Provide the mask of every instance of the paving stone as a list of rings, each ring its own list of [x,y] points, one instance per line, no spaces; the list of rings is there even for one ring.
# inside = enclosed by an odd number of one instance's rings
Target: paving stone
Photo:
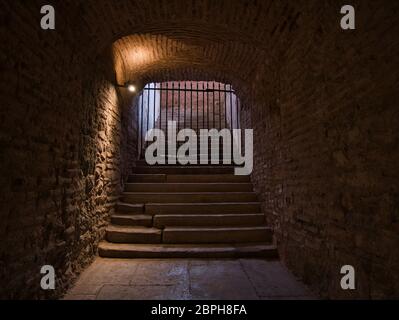
[[[109,259],[97,258],[90,267],[86,269],[64,298],[81,300],[92,299],[95,295],[97,299],[232,299],[236,300],[261,299],[312,299],[316,298],[295,277],[291,275],[283,265],[277,261],[269,261],[258,259],[124,259]]]
[[[96,295],[91,295],[77,294],[75,295],[71,294],[67,294],[64,298],[64,300],[94,300],[96,299]]]
[[[103,283],[93,283],[82,281],[80,281],[74,285],[69,291],[68,294],[73,295],[96,295],[99,291],[103,285]]]
[[[258,295],[263,298],[265,297],[269,298],[286,297],[302,297],[311,296],[311,292],[298,280],[278,261],[267,261],[255,259],[254,260],[242,259],[240,261],[245,271],[253,285]]]
[[[187,289],[183,286],[177,285],[151,285],[133,286],[111,285],[104,285],[95,299],[100,300],[166,300],[181,300],[188,299],[189,297]]]
[[[98,258],[94,262],[95,266],[86,270],[81,276],[75,286],[81,283],[85,285],[95,285],[111,283],[112,284],[129,284],[131,279],[136,271],[138,265],[135,260],[113,259],[108,259]]]
[[[188,260],[178,260],[174,259],[168,260],[157,260],[143,260],[139,262],[135,273],[133,277],[130,282],[131,285],[166,285],[183,284],[188,282]]]
[[[245,300],[258,299],[256,292],[243,270],[238,260],[218,260],[214,261],[196,261],[190,265],[189,269],[190,279],[190,292],[194,300],[195,299],[218,299]]]

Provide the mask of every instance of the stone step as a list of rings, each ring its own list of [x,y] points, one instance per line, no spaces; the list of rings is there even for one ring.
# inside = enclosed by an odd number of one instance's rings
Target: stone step
[[[218,145],[220,149],[226,144],[226,150],[228,150],[231,143],[223,142],[223,137],[219,133],[225,128],[219,129],[221,128],[211,128],[215,131],[211,131],[211,129],[205,128],[198,128],[200,129],[193,128],[189,129],[193,130],[195,135],[191,136],[191,142],[197,145],[197,148],[200,152],[200,142],[204,140],[207,141],[208,148],[217,146]],[[166,143],[170,137],[172,141],[175,141],[177,146],[180,146],[184,144],[188,141],[188,138],[184,138],[187,140],[177,140],[177,135],[168,133],[166,128],[161,128],[157,127],[156,129],[163,131]],[[234,142],[238,141],[238,134],[231,131],[227,128],[228,132],[224,131],[223,134],[230,133],[230,136]],[[143,136],[142,139],[143,144],[149,145],[153,143],[153,140],[145,141],[145,136]],[[210,135],[214,133],[218,135],[212,140],[213,135]],[[180,126],[179,128],[175,128],[180,130],[184,129],[184,126]],[[167,149],[169,146],[167,143],[165,149]],[[188,135],[193,133],[189,132]],[[207,132],[203,132],[204,129]]]
[[[128,179],[128,183],[138,183],[142,182],[149,183],[161,183],[165,182],[172,183],[196,183],[194,182],[203,183],[215,183],[219,182],[224,183],[235,183],[250,182],[250,176],[238,176],[231,174],[203,174],[199,175],[195,174],[182,174],[184,175],[176,174],[131,174]]]
[[[227,128],[223,126],[225,125],[219,126],[218,122],[213,125],[214,124],[209,124],[209,126],[205,125],[203,127],[201,123],[197,128],[196,124],[190,125],[190,123],[186,121],[186,126],[183,121],[179,123],[181,124],[176,125],[176,131],[178,132],[181,130],[186,129],[190,129],[194,131],[199,138],[202,134],[202,136],[206,136],[209,131],[213,129],[217,130],[219,132],[224,129],[226,129],[232,132],[230,128]],[[163,131],[166,137],[168,134],[168,129],[166,125],[164,123],[160,128],[159,124],[156,124],[154,128],[159,129]],[[154,127],[151,124],[150,128]],[[146,129],[146,126],[144,126],[144,129]],[[208,130],[205,133],[204,130]]]
[[[183,243],[189,244],[194,243],[232,243],[255,242],[272,242],[272,233],[270,228],[263,226],[254,226],[252,227],[167,227],[163,230],[162,241],[164,243],[176,244]]]
[[[198,119],[198,127],[197,124],[197,120],[195,119],[194,118],[192,122],[187,118],[185,122],[184,121],[184,117],[180,118],[179,120],[177,116],[173,118],[173,121],[177,122],[176,123],[176,128],[183,129],[191,129],[195,131],[197,130],[206,129],[208,130],[215,129],[219,130],[224,129],[228,129],[230,128],[225,126],[224,121],[222,121],[220,125],[219,124],[219,119],[220,118],[216,117],[214,122],[210,121],[209,120],[209,125],[206,120],[205,118],[205,124],[202,119]],[[168,124],[163,120],[161,124],[159,121],[155,123],[155,128],[159,129],[159,128],[167,132],[168,127],[167,126]],[[149,126],[150,128],[154,127],[154,123],[150,123]],[[172,118],[168,116],[168,121],[172,121],[172,119]],[[146,128],[146,124],[144,124],[144,128]],[[225,119],[220,119],[220,120],[224,120]]]
[[[232,160],[224,160],[223,157],[213,160],[210,158],[206,159],[192,158],[188,158],[184,160],[177,160],[165,159],[165,163],[152,165],[144,163],[139,167],[151,167],[155,166],[160,167],[158,166],[165,167],[172,167],[181,166],[185,168],[200,167],[204,168],[205,167],[213,166],[224,167],[243,167],[243,165],[235,165],[232,158],[226,158]],[[233,174],[233,170],[227,173]]]
[[[118,202],[116,206],[116,213],[121,214],[121,213],[130,214],[139,214],[144,212],[144,204],[135,204],[120,202]]]
[[[204,191],[213,192],[221,192],[225,191],[236,192],[243,192],[247,191],[248,192],[252,191],[252,184],[248,183],[126,183],[125,186],[125,191],[128,192],[206,192]]]
[[[170,166],[164,166],[158,165],[156,166],[145,166],[137,167],[133,168],[133,173],[136,174],[234,174],[234,167],[230,166]]]
[[[164,174],[130,174],[128,178],[128,183],[157,183],[166,182],[166,175]]]
[[[239,244],[203,244],[199,245],[187,244],[117,244],[104,241],[99,244],[99,256],[109,258],[257,258],[278,259],[278,253],[274,245],[263,243]]]
[[[125,203],[173,203],[207,203],[230,202],[253,202],[257,201],[257,195],[253,192],[195,192],[175,193],[171,192],[163,193],[152,193],[146,192],[142,193],[134,192],[124,192],[121,196],[121,201]]]
[[[106,237],[107,241],[117,243],[160,243],[162,236],[162,230],[155,228],[151,228],[136,226],[138,227],[129,226],[125,226],[109,225],[106,230]]]
[[[199,175],[195,175],[191,174],[183,175],[175,174],[177,175],[167,175],[166,180],[168,182],[196,182],[206,183],[213,182],[235,183],[242,182],[250,182],[250,176],[241,176],[230,174],[215,174]]]
[[[159,228],[163,228],[169,226],[191,226],[189,227],[198,226],[245,226],[262,225],[266,222],[263,213],[256,213],[254,214],[184,214],[156,215],[154,217],[153,222],[155,227]]]
[[[202,154],[209,154],[213,153],[218,154],[222,154],[224,153],[229,154],[233,152],[238,147],[235,140],[233,140],[233,145],[229,143],[225,145],[223,142],[221,143],[212,144],[210,138],[208,144],[204,149],[201,145],[198,137],[197,143],[192,143],[196,146],[196,150],[191,150],[191,153],[195,155]],[[186,144],[186,141],[176,141],[176,148],[173,153],[171,148],[170,150],[168,144],[167,144],[164,151],[157,153],[160,156],[166,156],[173,157],[178,155],[177,152],[181,146]],[[154,142],[149,141],[143,143],[148,146]],[[186,151],[186,155],[188,155],[188,151]]]
[[[222,129],[232,130],[228,127],[225,127],[223,123],[220,127],[218,122],[214,124],[210,123],[209,124],[208,126],[206,123],[204,127],[202,123],[199,123],[198,128],[196,124],[196,123],[193,122],[192,126],[189,121],[186,121],[186,124],[184,124],[184,118],[180,123],[176,124],[176,128],[177,132],[183,129],[190,129],[194,131],[195,131],[198,136],[203,133],[201,130],[210,130],[215,129],[219,131],[224,130]],[[166,135],[168,131],[168,127],[163,123],[161,127],[160,126],[158,122],[156,125],[155,123],[155,128],[158,129],[162,130],[165,134]],[[149,128],[153,128],[153,124],[151,123],[149,127]],[[143,128],[146,129],[146,123]]]
[[[153,223],[153,217],[150,215],[137,214],[133,215],[126,215],[128,214],[120,215],[116,214],[111,216],[111,223],[115,225],[134,226],[140,226],[151,227]]]
[[[155,127],[159,128],[161,124],[161,129],[167,129],[168,121],[176,121],[176,126],[179,125],[182,129],[185,124],[185,128],[190,128],[194,130],[198,128],[199,129],[208,129],[217,128],[215,129],[222,128],[228,128],[228,124],[226,127],[225,124],[224,117],[220,117],[216,116],[213,120],[211,115],[208,119],[202,117],[202,113],[199,113],[197,118],[196,113],[197,112],[193,112],[193,118],[186,117],[184,120],[184,115],[180,114],[180,118],[175,112],[172,119],[172,113],[170,112],[166,120],[166,113],[162,115],[162,119],[155,122]],[[149,123],[149,127],[154,127],[154,122]],[[146,122],[143,127],[146,128]]]
[[[201,167],[213,165],[222,166],[230,166],[230,168],[233,164],[235,166],[231,157],[227,156],[227,159],[231,159],[229,163],[224,164],[223,162],[224,160],[223,156],[219,157],[216,164],[211,163],[212,159],[210,154],[209,157],[205,159],[208,163],[200,163],[204,161],[204,159],[203,158],[193,157],[184,159],[190,162],[184,165],[184,167],[192,167],[201,166]],[[171,163],[171,162],[176,159],[177,164],[181,159],[172,158],[174,157],[165,159],[165,164],[161,164],[151,165],[146,162],[146,160],[138,160],[136,163],[137,167],[143,167],[164,166],[176,166],[176,163]],[[197,162],[195,163],[190,163],[195,161]]]
[[[225,125],[224,117],[220,117],[216,116],[213,120],[211,116],[209,119],[202,117],[202,114],[199,114],[200,117],[196,117],[196,113],[194,111],[192,120],[188,116],[184,120],[184,115],[180,115],[180,118],[177,114],[173,114],[173,119],[171,113],[168,113],[167,122],[166,121],[166,114],[162,114],[162,121],[156,121],[154,127],[159,128],[161,124],[161,129],[167,129],[168,123],[170,121],[176,121],[176,128],[178,124],[180,128],[189,128],[194,130],[197,129],[211,129],[228,128],[228,124],[226,127]],[[154,126],[153,122],[149,123],[150,128]],[[146,122],[143,127],[146,128]],[[236,122],[234,125],[236,126]]]
[[[198,152],[201,150],[201,142],[205,141],[208,148],[214,148],[219,147],[221,150],[225,145],[227,150],[231,149],[231,143],[236,144],[239,136],[238,132],[234,132],[226,129],[221,133],[222,129],[217,128],[213,128],[212,130],[201,128],[198,130],[194,129],[195,136],[191,136],[191,143],[196,144]],[[169,137],[170,137],[172,141],[176,141],[176,145],[184,145],[189,139],[185,137],[186,140],[180,139],[182,140],[177,140],[176,136],[165,131],[165,138],[167,142]],[[226,142],[222,136],[227,133],[231,139],[227,138]],[[167,143],[166,148],[170,147]]]
[[[146,214],[156,215],[165,214],[229,214],[256,213],[260,213],[260,202],[230,202],[222,203],[217,203],[149,203],[145,205],[145,210]]]
[[[176,119],[172,119],[177,122],[176,123],[176,129],[182,130],[183,129],[191,129],[199,133],[200,133],[200,130],[208,130],[215,129],[221,131],[219,130],[226,129],[230,129],[229,127],[225,127],[224,123],[222,122],[220,126],[219,123],[219,119],[215,119],[215,121],[213,124],[210,120],[209,122],[209,126],[206,122],[205,125],[204,125],[202,120],[198,121],[198,127],[197,125],[197,121],[193,119],[192,124],[190,123],[192,122],[186,120],[186,123],[184,123],[184,118],[181,119],[181,121],[177,121],[177,116]],[[162,122],[161,128],[159,122],[155,124],[155,128],[163,130],[166,133],[168,129],[166,122]],[[153,127],[153,126],[152,122],[149,127]],[[168,122],[173,120],[168,118]],[[144,128],[146,128],[146,124],[145,123]]]

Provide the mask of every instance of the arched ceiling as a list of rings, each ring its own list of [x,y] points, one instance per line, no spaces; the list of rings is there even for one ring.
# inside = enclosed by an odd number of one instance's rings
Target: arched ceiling
[[[121,84],[139,79],[149,80],[160,77],[162,72],[169,77],[175,78],[184,74],[192,79],[201,72],[201,78],[216,78],[220,80],[231,80],[236,82],[245,83],[255,74],[258,66],[264,59],[264,52],[258,48],[236,41],[217,41],[196,37],[190,37],[190,33],[184,38],[177,39],[161,35],[143,34],[124,37],[113,44],[114,61],[117,80]]]
[[[288,33],[291,28],[296,25],[299,15],[292,1],[253,0],[132,0],[117,1],[101,0],[85,0],[59,3],[61,7],[77,11],[74,20],[63,23],[74,24],[84,31],[79,39],[72,39],[86,55],[96,56],[112,48],[114,64],[117,81],[121,84],[129,80],[145,82],[175,79],[180,80],[187,79],[216,80],[230,83],[237,87],[251,87],[251,83],[267,70],[275,66],[279,54],[274,50],[278,41],[289,41],[289,36],[280,37],[282,33]],[[310,7],[318,1],[311,1]],[[78,20],[84,15],[84,20]]]

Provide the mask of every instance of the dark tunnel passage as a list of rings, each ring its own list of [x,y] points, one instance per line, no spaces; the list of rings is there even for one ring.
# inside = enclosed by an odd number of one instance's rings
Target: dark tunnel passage
[[[39,25],[41,1],[7,1],[2,4],[2,22],[8,31],[2,30],[1,77],[0,145],[1,193],[0,297],[7,299],[60,298],[99,253],[111,250],[98,245],[108,238],[121,243],[120,230],[107,231],[110,223],[127,219],[115,217],[121,195],[133,201],[137,195],[128,194],[131,173],[149,173],[139,168],[143,150],[143,111],[140,101],[156,106],[144,116],[155,128],[169,113],[162,104],[162,94],[139,98],[144,91],[168,83],[175,87],[190,83],[203,94],[212,85],[224,94],[234,89],[234,100],[230,105],[213,91],[213,122],[209,127],[222,127],[222,121],[230,122],[230,127],[253,129],[253,170],[243,186],[230,201],[239,204],[228,212],[233,222],[238,211],[253,210],[254,192],[260,205],[248,217],[256,225],[249,235],[233,228],[223,235],[208,235],[216,242],[222,237],[245,240],[247,236],[254,242],[266,234],[274,245],[273,254],[320,297],[334,299],[375,299],[399,297],[399,200],[398,143],[399,113],[396,103],[398,96],[399,39],[398,2],[387,2],[383,11],[378,2],[352,1],[357,10],[357,31],[344,31],[339,27],[340,5],[335,1],[250,1],[212,0],[124,1],[86,0],[55,2],[56,29],[44,32]],[[56,290],[44,291],[39,289],[41,265],[53,265],[57,274]],[[356,268],[356,290],[342,290],[340,269],[346,264]],[[194,195],[173,202],[217,203],[217,194]],[[194,235],[177,235],[176,228],[163,235],[164,241],[179,241],[180,237],[201,243]],[[163,201],[159,193],[164,192],[158,180],[148,181],[159,202]],[[196,119],[205,126],[206,112],[196,105]],[[169,182],[172,189],[189,178],[174,177]],[[139,201],[156,202],[150,196],[141,194]],[[148,239],[156,242],[160,234],[156,230]],[[175,216],[154,205],[151,210]],[[232,180],[222,180],[206,182],[232,184]],[[176,112],[183,112],[184,107],[172,105]],[[198,213],[194,207],[188,207],[192,216]],[[216,174],[226,174],[225,169],[219,168]],[[198,95],[198,103],[209,103]],[[146,216],[139,221],[146,227]],[[127,88],[126,84],[134,85],[134,91]],[[168,220],[162,216],[159,225]],[[201,175],[210,173],[200,168]]]

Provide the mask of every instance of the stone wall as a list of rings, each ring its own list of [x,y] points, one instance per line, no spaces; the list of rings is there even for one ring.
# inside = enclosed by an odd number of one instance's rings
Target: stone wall
[[[59,19],[60,32],[44,32],[36,27],[40,17],[37,6],[24,6],[18,1],[6,4],[7,11],[3,12],[8,33],[2,29],[1,37],[5,50],[1,55],[1,94],[2,98],[0,140],[0,166],[1,170],[0,197],[1,216],[0,239],[0,298],[53,298],[61,295],[81,270],[92,260],[120,190],[122,179],[133,165],[131,155],[135,155],[135,121],[131,106],[132,96],[124,96],[111,82],[112,66],[111,60],[100,55],[90,61],[77,51],[77,45],[69,41],[68,33],[62,28],[63,18]],[[40,291],[40,267],[47,264],[54,266],[56,273],[56,291]]]
[[[316,16],[309,10],[298,9],[299,19],[293,29],[293,37],[287,50],[283,52],[275,74],[258,73],[256,90],[260,87],[266,88],[263,101],[255,102],[246,117],[246,126],[255,128],[255,163],[252,178],[262,199],[268,222],[273,226],[281,256],[288,266],[307,283],[312,285],[322,296],[332,298],[368,298],[399,297],[399,243],[398,230],[399,224],[398,145],[399,112],[396,103],[398,96],[394,89],[398,84],[397,71],[399,67],[398,50],[398,19],[394,12],[377,5],[366,5],[357,5],[357,31],[343,32],[330,12],[338,9],[338,5],[328,5]],[[352,265],[356,272],[356,291],[343,291],[340,287],[340,267],[347,264]]]

